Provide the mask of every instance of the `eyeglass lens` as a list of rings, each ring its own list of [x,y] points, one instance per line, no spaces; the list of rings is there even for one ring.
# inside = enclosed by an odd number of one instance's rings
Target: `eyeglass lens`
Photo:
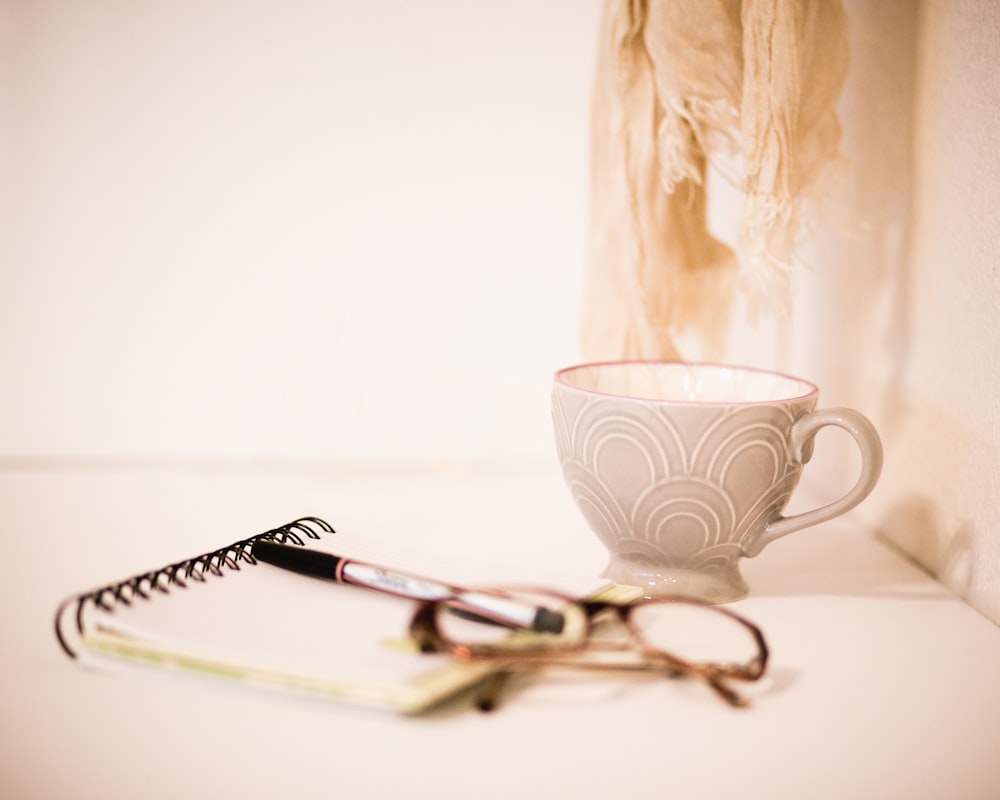
[[[741,623],[738,619],[711,607],[672,601],[652,601],[638,604],[631,608],[629,622],[634,634],[647,648],[676,656],[691,664],[751,664],[759,657],[759,646],[751,629]]]
[[[624,610],[633,639],[646,651],[663,653],[691,664],[752,664],[760,657],[759,647],[752,630],[735,617],[713,607],[684,602],[652,600],[638,603]],[[460,602],[441,602],[436,609],[436,623],[439,633],[454,645],[487,646],[494,652],[550,651],[576,648],[584,644],[591,631],[591,625],[582,606],[574,602],[542,592],[513,591],[507,595],[511,600],[546,616],[560,616],[563,624],[540,630],[489,621],[471,612],[468,606]],[[608,621],[603,614],[594,620],[594,634],[601,635],[606,630]]]
[[[513,652],[528,650],[550,650],[576,647],[584,641],[587,635],[588,623],[584,610],[577,604],[559,597],[542,593],[519,591],[510,593],[512,600],[531,611],[530,619],[559,619],[561,623],[540,626],[527,624],[522,627],[486,619],[462,601],[445,601],[437,604],[435,622],[440,635],[454,644],[483,645]]]

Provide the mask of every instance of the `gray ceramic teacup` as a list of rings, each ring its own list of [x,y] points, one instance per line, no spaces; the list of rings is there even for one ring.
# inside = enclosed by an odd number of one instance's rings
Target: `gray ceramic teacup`
[[[882,448],[878,434],[868,419],[850,408],[816,409],[819,389],[807,381],[773,372],[733,366],[671,362],[616,362],[578,365],[556,372],[553,387],[553,415],[558,453],[567,484],[580,510],[611,556],[605,576],[616,582],[640,587],[647,596],[682,595],[714,602],[734,601],[748,592],[738,567],[738,558],[756,556],[767,544],[784,535],[835,517],[858,505],[874,488],[882,467]],[[861,451],[861,475],[853,488],[835,502],[786,518],[783,511],[812,452],[814,436],[821,427],[833,425],[850,432]]]

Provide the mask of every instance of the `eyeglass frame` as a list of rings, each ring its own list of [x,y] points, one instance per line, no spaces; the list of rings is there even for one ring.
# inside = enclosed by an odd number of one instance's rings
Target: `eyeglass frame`
[[[558,643],[542,642],[536,647],[520,646],[515,650],[488,643],[472,643],[455,641],[442,633],[437,623],[439,609],[455,605],[451,597],[420,601],[411,619],[409,635],[423,653],[447,653],[459,661],[490,660],[498,664],[476,702],[481,711],[496,709],[499,692],[511,673],[553,667],[611,672],[650,673],[662,672],[668,677],[690,677],[702,680],[722,699],[734,708],[748,706],[748,700],[723,681],[727,680],[758,681],[765,673],[770,653],[763,632],[756,624],[730,609],[691,598],[675,597],[639,598],[624,602],[594,598],[579,599],[547,588],[529,587],[506,587],[480,590],[499,597],[516,598],[518,593],[544,596],[581,609],[585,628],[578,642]],[[652,604],[682,604],[725,616],[747,630],[757,649],[757,655],[745,664],[689,661],[661,648],[649,645],[638,628],[629,621],[634,610]],[[574,661],[566,657],[583,652],[594,646],[593,627],[595,618],[611,610],[627,632],[634,651],[647,661],[618,663]]]

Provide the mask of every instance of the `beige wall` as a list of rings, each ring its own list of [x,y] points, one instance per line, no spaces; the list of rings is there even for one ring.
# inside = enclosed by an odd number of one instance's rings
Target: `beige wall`
[[[882,483],[861,511],[887,536],[994,621],[1000,622],[1000,260],[1000,6],[986,0],[925,0],[921,3],[853,0],[847,5],[853,14],[851,74],[842,105],[847,149],[854,167],[845,188],[842,227],[826,231],[822,239],[824,272],[804,279],[807,303],[794,322],[810,344],[796,359],[800,369],[812,367],[824,387],[825,401],[855,405],[870,414],[881,431],[887,452]]]
[[[1,150],[11,174],[0,186],[7,240],[0,277],[0,455],[15,459],[188,457],[279,458],[354,461],[546,457],[552,451],[547,392],[552,369],[574,359],[585,229],[588,95],[597,17],[597,1],[478,3],[446,0],[345,3],[322,0],[0,0],[0,82],[9,136]]]
[[[0,0],[0,209],[0,377],[0,458],[5,465],[79,459],[219,458],[312,459],[335,462],[552,458],[547,396],[550,371],[578,357],[576,333],[586,225],[587,112],[599,2],[383,3],[145,0]],[[788,322],[736,327],[731,359],[792,370],[821,383],[823,404],[850,404],[871,415],[886,439],[884,480],[859,513],[1000,623],[1000,505],[998,498],[1000,175],[1000,8],[987,0],[852,0],[852,69],[842,106],[851,162],[838,217],[817,240],[812,270],[797,273],[795,316]],[[824,443],[806,477],[835,489],[849,479],[834,442]],[[723,228],[733,216],[731,199],[713,211]]]
[[[893,453],[886,489],[885,531],[993,620],[1000,622],[1000,247],[1000,6],[986,0],[964,2],[924,2],[919,19],[915,135],[915,184],[908,278],[899,287],[908,307],[899,371],[888,384],[892,392],[884,423]]]

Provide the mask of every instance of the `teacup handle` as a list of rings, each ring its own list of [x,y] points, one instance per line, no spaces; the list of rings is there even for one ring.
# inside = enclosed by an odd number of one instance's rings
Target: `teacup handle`
[[[747,556],[757,555],[767,544],[781,537],[804,528],[813,526],[838,516],[853,508],[868,496],[877,483],[883,465],[883,448],[876,429],[864,415],[851,409],[839,407],[810,412],[796,421],[791,429],[790,442],[793,458],[801,462],[807,447],[821,428],[832,425],[843,429],[853,437],[861,452],[861,473],[854,487],[839,499],[818,508],[788,517],[779,517],[766,525],[761,535],[752,542],[745,552]]]

